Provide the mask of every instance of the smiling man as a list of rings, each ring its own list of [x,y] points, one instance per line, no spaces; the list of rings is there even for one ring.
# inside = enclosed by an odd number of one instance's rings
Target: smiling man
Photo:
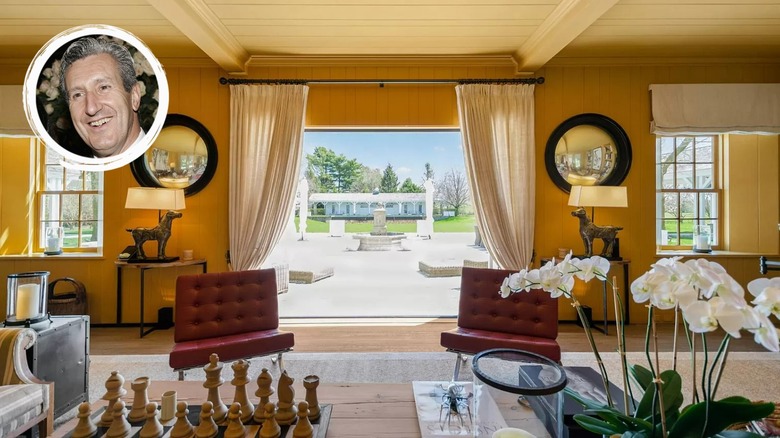
[[[100,38],[85,37],[74,42],[66,49],[61,62],[60,83],[71,114],[73,124],[79,135],[92,150],[94,156],[99,158],[116,156],[128,150],[137,142],[141,141],[144,134],[139,123],[138,111],[141,98],[140,86],[137,81],[133,59],[128,50],[122,45]]]

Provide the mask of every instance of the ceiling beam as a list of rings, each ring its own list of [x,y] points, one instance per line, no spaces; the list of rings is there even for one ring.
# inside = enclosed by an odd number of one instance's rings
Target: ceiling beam
[[[202,0],[148,0],[148,3],[152,6],[219,65],[230,74],[246,74],[246,64],[249,59],[249,54],[221,22]]]
[[[517,75],[530,75],[543,66],[620,0],[563,0],[515,53],[514,57],[517,63]]]

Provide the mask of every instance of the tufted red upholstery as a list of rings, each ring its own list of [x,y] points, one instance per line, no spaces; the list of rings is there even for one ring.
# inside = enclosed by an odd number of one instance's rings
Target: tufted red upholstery
[[[274,269],[215,273],[177,277],[175,309],[174,347],[169,357],[169,365],[177,371],[207,364],[211,353],[217,353],[220,360],[229,361],[245,358],[272,354],[290,350],[294,344],[294,334],[279,330],[276,274]]]
[[[500,296],[499,289],[504,279],[515,271],[464,267],[462,272],[458,319],[458,327],[450,331],[442,332],[440,342],[442,346],[453,352],[473,354],[489,349],[498,348],[510,348],[528,351],[540,354],[558,362],[561,356],[560,347],[556,341],[558,330],[557,299],[551,298],[549,294],[541,290],[533,290],[528,293],[516,293],[505,299]]]

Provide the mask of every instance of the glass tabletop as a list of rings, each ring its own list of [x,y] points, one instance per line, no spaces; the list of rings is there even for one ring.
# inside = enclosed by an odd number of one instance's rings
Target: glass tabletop
[[[530,352],[513,349],[491,349],[479,353],[474,356],[472,362],[472,369],[475,376],[486,384],[506,392],[530,396],[536,396],[552,394],[559,392],[566,386],[567,378],[563,367],[546,357]]]

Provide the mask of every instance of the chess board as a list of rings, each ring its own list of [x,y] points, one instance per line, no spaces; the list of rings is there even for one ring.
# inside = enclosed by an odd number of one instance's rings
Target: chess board
[[[320,404],[321,414],[318,420],[312,422],[313,428],[313,438],[325,438],[332,409],[332,404]],[[190,423],[197,427],[200,421],[201,405],[187,407],[189,412],[187,416]],[[246,429],[245,438],[258,438],[260,429],[262,426],[251,421],[245,425]],[[144,424],[145,420],[137,422],[131,422],[131,431],[127,438],[139,438],[141,430]],[[163,438],[170,438],[170,433],[177,419],[175,418],[168,421],[162,422],[163,428]],[[281,424],[281,433],[280,438],[292,438],[292,434],[295,424],[286,426]],[[93,423],[97,423],[105,410],[104,406],[91,413],[91,418]],[[109,428],[99,426],[96,434],[93,438],[104,438]],[[216,438],[223,438],[226,426],[218,426],[219,431]],[[72,438],[72,432],[68,432],[65,436],[68,438]]]

